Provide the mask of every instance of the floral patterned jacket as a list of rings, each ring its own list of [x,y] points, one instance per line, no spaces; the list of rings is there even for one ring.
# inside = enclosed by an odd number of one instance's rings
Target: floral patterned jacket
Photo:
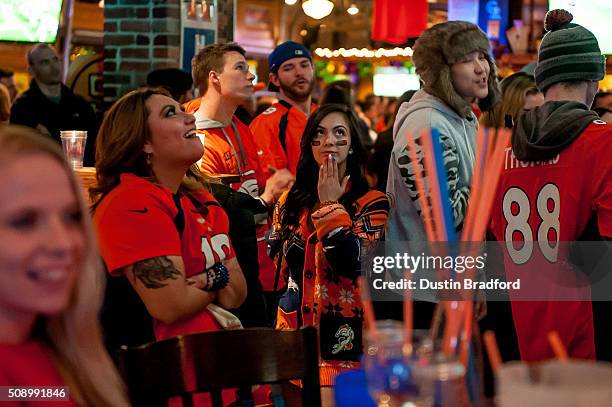
[[[389,211],[389,202],[385,194],[378,191],[370,191],[354,202],[349,210],[340,204],[327,205],[312,213],[305,208],[301,214],[299,226],[293,228],[288,238],[280,239],[280,218],[287,193],[280,198],[275,209],[270,240],[270,254],[281,261],[282,275],[287,279],[287,288],[279,303],[276,329],[295,329],[302,326],[316,326],[319,332],[320,350],[320,370],[321,386],[332,386],[337,374],[345,370],[358,367],[363,348],[363,308],[357,286],[357,279],[360,275],[360,262],[362,243],[383,239]],[[314,230],[309,229],[307,216],[312,218]]]

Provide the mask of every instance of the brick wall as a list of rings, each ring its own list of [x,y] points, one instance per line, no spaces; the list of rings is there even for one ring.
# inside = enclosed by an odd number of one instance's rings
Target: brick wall
[[[105,0],[104,45],[105,59],[104,70],[104,101],[109,104],[127,92],[145,84],[147,73],[155,69],[180,66],[180,2],[185,0]],[[233,0],[217,0],[218,30],[218,41],[231,41],[233,37],[233,19],[234,9]]]
[[[106,0],[104,12],[105,19],[104,28],[104,49],[105,53],[104,74],[104,88],[105,102],[110,103],[123,94],[145,83],[147,73],[154,69],[179,66],[180,46],[180,17],[179,0]]]
[[[180,0],[106,0],[104,10],[104,102],[109,104],[127,92],[145,84],[147,74],[154,69],[179,67],[181,38],[180,13]],[[234,36],[234,0],[217,0],[218,41],[231,41]]]

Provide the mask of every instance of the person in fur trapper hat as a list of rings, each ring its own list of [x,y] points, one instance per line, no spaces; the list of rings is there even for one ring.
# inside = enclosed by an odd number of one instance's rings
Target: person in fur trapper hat
[[[409,102],[400,106],[393,129],[394,144],[389,165],[387,191],[393,203],[390,211],[386,237],[390,241],[415,242],[409,249],[418,253],[422,250],[417,244],[426,240],[413,170],[407,145],[408,135],[417,141],[423,130],[436,129],[440,132],[450,200],[447,204],[452,206],[456,231],[461,230],[466,211],[476,149],[476,133],[478,122],[471,108],[471,103],[478,103],[481,110],[488,111],[497,102],[499,93],[495,65],[489,53],[490,47],[487,37],[476,25],[466,22],[452,21],[436,25],[425,31],[417,41],[414,47],[413,61],[424,87],[416,93]],[[415,306],[415,328],[429,328],[434,306],[435,295],[429,296],[420,289],[415,295]],[[422,151],[419,147],[416,154],[422,166]]]
[[[436,25],[425,31],[417,41],[414,47],[413,61],[424,88],[419,90],[408,103],[402,104],[397,115],[393,131],[394,141],[386,190],[396,202],[391,210],[387,235],[389,240],[410,241],[426,241],[421,216],[421,211],[414,179],[413,169],[407,147],[407,135],[418,140],[423,130],[438,129],[443,143],[444,166],[447,172],[448,183],[456,230],[462,229],[469,193],[469,187],[475,158],[477,121],[471,107],[471,103],[478,103],[481,110],[488,111],[500,99],[495,65],[490,55],[490,46],[486,35],[473,23],[453,21]],[[421,163],[422,153],[420,148],[416,155]]]
[[[425,31],[417,41],[414,47],[413,61],[415,65],[417,73],[420,77],[425,91],[441,100],[464,118],[470,116],[472,102],[478,102],[480,109],[484,111],[489,110],[499,100],[499,93],[495,65],[490,55],[491,48],[486,36],[475,24],[459,21],[452,21],[438,24]],[[487,75],[481,75],[479,68],[485,69],[485,66],[469,66],[475,70],[473,79],[468,76],[472,73],[466,71],[466,75],[460,76],[459,72],[468,61],[469,57],[476,57],[488,63]],[[476,82],[480,79],[484,79],[475,86],[469,81]]]

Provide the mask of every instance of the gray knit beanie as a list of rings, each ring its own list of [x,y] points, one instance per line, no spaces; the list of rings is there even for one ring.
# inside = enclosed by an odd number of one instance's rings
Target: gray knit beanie
[[[546,88],[556,83],[575,80],[600,80],[604,78],[605,72],[605,58],[602,54],[595,36],[587,29],[577,24],[571,22],[573,18],[572,14],[562,9],[556,9],[548,12],[545,18],[544,27],[547,33],[543,38],[538,54],[538,60],[535,72],[535,80],[538,87],[543,93]]]

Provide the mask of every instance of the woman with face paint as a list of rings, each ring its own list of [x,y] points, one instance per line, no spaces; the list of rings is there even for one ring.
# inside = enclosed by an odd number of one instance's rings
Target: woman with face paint
[[[274,212],[274,223],[270,239],[271,256],[275,257],[287,282],[287,289],[280,301],[276,326],[280,329],[315,326],[319,328],[321,359],[321,386],[332,386],[336,375],[343,370],[357,366],[362,350],[363,310],[356,282],[359,276],[360,248],[362,242],[382,239],[390,203],[382,192],[369,190],[363,169],[366,159],[366,153],[360,142],[356,115],[347,105],[329,104],[320,107],[308,120],[301,142],[301,154],[293,187],[280,198]]]

